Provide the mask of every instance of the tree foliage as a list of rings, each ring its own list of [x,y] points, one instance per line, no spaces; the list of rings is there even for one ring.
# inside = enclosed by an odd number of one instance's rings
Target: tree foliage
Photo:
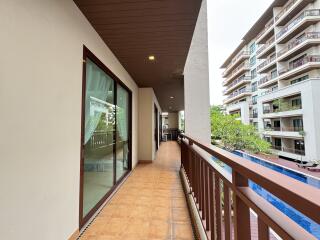
[[[260,138],[259,134],[253,125],[245,125],[239,120],[237,115],[227,115],[222,112],[220,107],[216,106],[211,106],[211,125],[212,141],[219,140],[224,147],[229,150],[245,150],[256,153],[261,152],[268,153],[270,148],[270,144],[266,141]]]

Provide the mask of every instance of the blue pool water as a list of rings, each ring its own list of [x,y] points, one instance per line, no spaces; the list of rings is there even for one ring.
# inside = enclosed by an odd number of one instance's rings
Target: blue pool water
[[[258,185],[251,181],[249,181],[249,186],[258,194],[298,224],[318,239],[320,239],[320,225],[312,220],[289,205]],[[312,186],[320,189],[320,180],[310,177],[294,171],[292,171],[265,161],[263,160],[238,151],[233,152],[233,153],[246,159],[264,166],[276,171]],[[233,172],[231,168],[225,164],[223,164],[223,168],[229,173]],[[214,161],[218,162],[220,160],[213,158]]]

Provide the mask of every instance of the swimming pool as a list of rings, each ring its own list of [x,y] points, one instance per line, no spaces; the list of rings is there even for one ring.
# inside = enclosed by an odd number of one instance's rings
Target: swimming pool
[[[249,180],[249,186],[258,194],[265,199],[275,207],[294,221],[318,239],[320,239],[320,225],[312,220],[289,205],[269,192],[253,182]],[[239,151],[235,151],[234,154],[256,163],[264,166],[281,173],[297,180],[303,182],[319,189],[320,189],[320,180],[305,175],[282,167],[265,161],[264,160],[247,154]],[[228,165],[224,164],[223,163],[223,167],[227,173],[231,174],[232,170]],[[213,157],[214,162],[220,162],[219,160]]]

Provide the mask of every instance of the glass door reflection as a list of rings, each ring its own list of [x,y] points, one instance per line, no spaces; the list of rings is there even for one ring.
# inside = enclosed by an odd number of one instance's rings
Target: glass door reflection
[[[129,169],[129,95],[128,91],[121,86],[122,85],[117,84],[117,96],[116,119],[116,174],[116,180],[119,180]]]
[[[114,142],[115,120],[114,89],[114,81],[94,63],[90,59],[86,59],[86,84],[85,107],[85,118],[83,152],[84,161],[83,170],[83,209],[82,214],[84,218],[89,213],[114,185]]]

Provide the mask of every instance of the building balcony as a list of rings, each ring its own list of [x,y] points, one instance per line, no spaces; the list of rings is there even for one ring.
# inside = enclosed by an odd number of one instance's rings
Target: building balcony
[[[283,68],[278,71],[279,76],[279,80],[286,80],[294,77],[309,71],[320,67],[320,56],[318,55],[309,55],[294,63],[289,67],[287,68]]]
[[[224,104],[228,104],[238,99],[248,96],[250,96],[252,92],[251,91],[250,89],[243,89],[245,90],[237,91],[229,95],[223,102]]]
[[[184,185],[188,194],[188,201],[196,213],[202,235],[201,239],[316,239],[311,234],[291,220],[287,214],[276,209],[272,203],[267,201],[269,194],[263,195],[259,195],[253,190],[252,183],[257,184],[259,189],[264,189],[278,198],[277,204],[282,201],[314,220],[319,222],[318,208],[319,210],[319,190],[314,187],[308,185],[266,167],[233,154],[215,146],[202,143],[190,137],[183,135],[181,142],[181,172]],[[256,221],[253,221],[250,211],[254,211]],[[290,151],[288,148],[275,147],[281,150]],[[274,232],[279,236],[275,237],[272,232]],[[307,202],[307,198],[311,198]],[[258,225],[259,229],[255,229]]]
[[[268,109],[264,108],[263,110],[263,114],[262,118],[272,118],[287,117],[296,116],[300,116],[303,114],[302,111],[302,107],[301,105],[299,106],[291,107],[276,109],[278,110]]]
[[[292,18],[294,16],[297,14],[309,4],[310,3],[315,1],[313,0],[291,0],[286,4],[280,12],[276,15],[275,20],[275,25],[278,26],[283,26],[287,24]]]
[[[305,150],[300,150],[292,148],[290,148],[279,146],[272,146],[273,152],[275,154],[286,157],[293,159],[295,159],[300,160],[299,156],[305,156]]]
[[[320,44],[320,32],[306,32],[303,38],[295,39],[294,40],[289,42],[287,46],[282,50],[277,53],[278,61],[286,61],[295,56],[303,52],[309,48]]]
[[[267,40],[271,38],[274,33],[274,27],[273,29],[274,23],[272,18],[265,26],[263,30],[258,34],[256,42],[258,44],[262,44],[267,42]]]
[[[230,72],[235,68],[243,61],[249,58],[250,56],[250,55],[249,51],[246,51],[244,50],[242,51],[234,57],[228,66],[225,70],[222,75],[224,76],[222,77],[227,77]]]
[[[243,62],[242,64],[237,67],[237,68],[233,70],[231,74],[230,74],[228,78],[223,81],[223,86],[226,86],[232,81],[238,77],[242,74],[245,73],[245,72],[250,70],[250,66],[248,62]]]
[[[265,76],[260,79],[258,83],[258,88],[263,89],[268,87],[276,83],[277,83],[278,79],[278,78],[277,74],[273,76],[268,75],[270,76]]]
[[[306,10],[304,11],[297,17],[286,26],[280,31],[276,34],[276,40],[277,44],[283,44],[290,40],[292,38],[297,34],[307,28],[307,27],[316,23],[320,20],[320,10],[318,9],[313,9],[311,10]]]
[[[259,65],[258,64],[257,71],[259,74],[266,73],[272,69],[276,67],[276,58],[275,56],[273,57],[268,59],[263,62]]]
[[[235,80],[230,84],[227,87],[223,92],[224,95],[230,94],[229,93],[237,88],[238,88],[244,85],[245,84],[247,84],[251,82],[251,76],[244,76],[242,77],[241,77]]]
[[[265,127],[263,133],[265,135],[277,137],[293,138],[298,139],[303,138],[303,136],[301,136],[301,132],[303,131],[303,127]]]
[[[259,59],[263,59],[265,58],[273,52],[275,51],[275,38],[273,37],[265,43],[262,47],[258,49],[257,54],[257,58]]]

